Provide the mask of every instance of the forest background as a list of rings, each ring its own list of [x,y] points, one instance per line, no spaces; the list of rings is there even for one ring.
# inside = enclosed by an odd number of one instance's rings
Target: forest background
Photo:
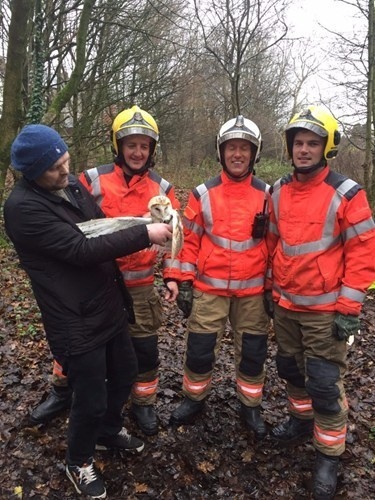
[[[177,186],[191,188],[217,171],[215,141],[216,132],[226,120],[240,113],[256,122],[262,133],[264,145],[258,175],[269,182],[274,181],[279,173],[287,168],[282,131],[290,118],[303,105],[310,104],[311,88],[318,79],[326,81],[335,91],[314,98],[314,103],[327,107],[339,121],[343,137],[339,155],[333,167],[365,185],[372,206],[375,200],[374,161],[374,0],[333,0],[338,14],[343,9],[360,22],[353,25],[353,32],[341,29],[333,10],[327,10],[326,23],[317,36],[307,29],[304,37],[302,27],[308,24],[307,0],[299,3],[296,20],[290,15],[294,5],[290,0],[0,0],[0,203],[4,200],[5,180],[10,167],[9,152],[11,143],[23,124],[42,122],[57,128],[69,145],[74,173],[112,160],[109,131],[114,116],[124,108],[137,104],[155,117],[160,129],[157,167],[160,173]],[[293,30],[292,22],[297,22],[299,30]]]

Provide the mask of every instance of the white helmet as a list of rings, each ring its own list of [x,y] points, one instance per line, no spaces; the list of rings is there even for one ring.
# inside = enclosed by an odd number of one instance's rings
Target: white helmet
[[[254,154],[250,164],[250,171],[253,169],[254,163],[258,162],[260,158],[260,154],[262,147],[262,140],[260,131],[257,125],[252,121],[243,117],[242,115],[238,115],[237,117],[229,120],[221,127],[217,137],[217,152],[220,163],[225,167],[221,146],[227,141],[233,139],[243,139],[249,141],[253,147],[252,148]]]

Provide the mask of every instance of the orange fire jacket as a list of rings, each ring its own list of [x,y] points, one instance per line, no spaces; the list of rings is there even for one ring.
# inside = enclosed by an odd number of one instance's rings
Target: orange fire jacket
[[[365,192],[357,183],[340,174],[333,172],[327,167],[307,182],[299,182],[295,176],[289,175],[274,184],[270,206],[270,225],[267,240],[270,258],[266,286],[267,290],[273,287],[273,295],[281,307],[297,311],[339,312],[343,314],[358,315],[368,287],[375,278],[375,226]]]
[[[267,264],[267,248],[264,238],[252,238],[252,232],[255,215],[263,210],[269,185],[252,175],[239,182],[233,181],[223,171],[220,175],[200,185],[190,193],[188,203],[183,215],[184,231],[184,245],[180,255],[182,280],[193,280],[195,288],[204,292],[225,296],[244,297],[263,293],[265,275]]]
[[[148,213],[148,202],[155,195],[167,195],[171,201],[173,208],[179,209],[180,205],[175,196],[174,188],[169,182],[162,178],[154,170],[149,170],[141,176],[133,175],[128,186],[122,168],[115,164],[109,164],[84,171],[80,176],[80,180],[92,194],[107,217],[126,216],[132,216],[141,217]],[[159,253],[152,249],[145,249],[117,260],[125,282],[126,286],[133,287],[154,284],[154,267]],[[177,260],[172,260],[167,253],[163,258],[163,279],[179,277],[179,264]]]

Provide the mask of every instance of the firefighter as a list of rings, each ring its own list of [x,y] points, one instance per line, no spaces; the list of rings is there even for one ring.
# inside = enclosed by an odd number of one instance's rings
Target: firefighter
[[[264,279],[267,263],[267,249],[264,236],[268,185],[253,175],[254,164],[259,160],[262,143],[260,131],[255,123],[240,115],[224,123],[217,137],[217,154],[222,167],[221,174],[195,188],[190,194],[184,214],[184,246],[180,254],[181,278],[177,303],[181,310],[189,317],[183,381],[184,401],[171,413],[170,420],[171,425],[189,424],[202,411],[211,387],[213,370],[228,318],[233,328],[237,390],[241,408],[241,414],[248,428],[255,433],[255,439],[263,439],[267,431],[260,409],[265,376],[264,362],[266,358],[268,318],[263,305]]]
[[[293,117],[286,128],[285,137],[294,172],[276,182],[272,190],[270,225],[267,239],[270,261],[266,285],[265,302],[268,313],[274,316],[274,326],[278,348],[276,361],[279,376],[286,380],[290,416],[271,430],[271,438],[283,443],[289,443],[312,434],[316,455],[313,483],[313,494],[315,499],[331,499],[335,495],[339,458],[344,451],[347,426],[348,405],[345,395],[343,380],[347,366],[346,355],[348,337],[357,333],[360,327],[359,316],[367,288],[374,279],[375,226],[365,192],[355,181],[331,170],[326,162],[336,156],[340,139],[337,122],[331,114],[318,106],[309,106]]]
[[[173,186],[153,170],[159,133],[157,124],[151,115],[137,106],[119,112],[112,123],[111,138],[116,157],[113,163],[90,169],[81,174],[80,180],[94,197],[107,217],[126,216],[146,216],[148,201],[155,195],[168,195],[174,209],[180,208]],[[158,367],[159,363],[157,331],[162,322],[162,308],[159,296],[154,287],[154,268],[158,255],[157,250],[147,249],[117,260],[126,286],[132,298],[135,315],[135,323],[128,326],[138,361],[139,374],[132,388],[131,397],[132,401],[131,410],[139,428],[147,435],[155,435],[158,431],[158,420],[154,407],[158,386]],[[163,257],[163,277],[167,286],[165,297],[167,301],[175,301],[179,288],[174,280],[180,271],[177,259],[170,259],[168,254]],[[61,394],[63,385],[60,376],[58,386],[54,385],[52,391]],[[54,399],[60,408],[63,397],[58,399],[51,394],[50,398]],[[55,361],[54,366],[55,377],[59,375],[59,368]],[[31,416],[37,412],[38,407]]]

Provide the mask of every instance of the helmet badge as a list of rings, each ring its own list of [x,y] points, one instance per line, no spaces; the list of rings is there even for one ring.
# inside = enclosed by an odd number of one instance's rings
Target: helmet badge
[[[238,115],[236,119],[236,121],[234,127],[241,128],[245,127],[244,126],[244,117],[242,115]]]
[[[141,113],[140,112],[136,112],[133,117],[134,121],[141,122],[143,122],[143,118]]]
[[[310,121],[317,123],[323,126],[325,124],[313,116],[310,109],[307,108],[300,113],[299,118],[305,118]]]

